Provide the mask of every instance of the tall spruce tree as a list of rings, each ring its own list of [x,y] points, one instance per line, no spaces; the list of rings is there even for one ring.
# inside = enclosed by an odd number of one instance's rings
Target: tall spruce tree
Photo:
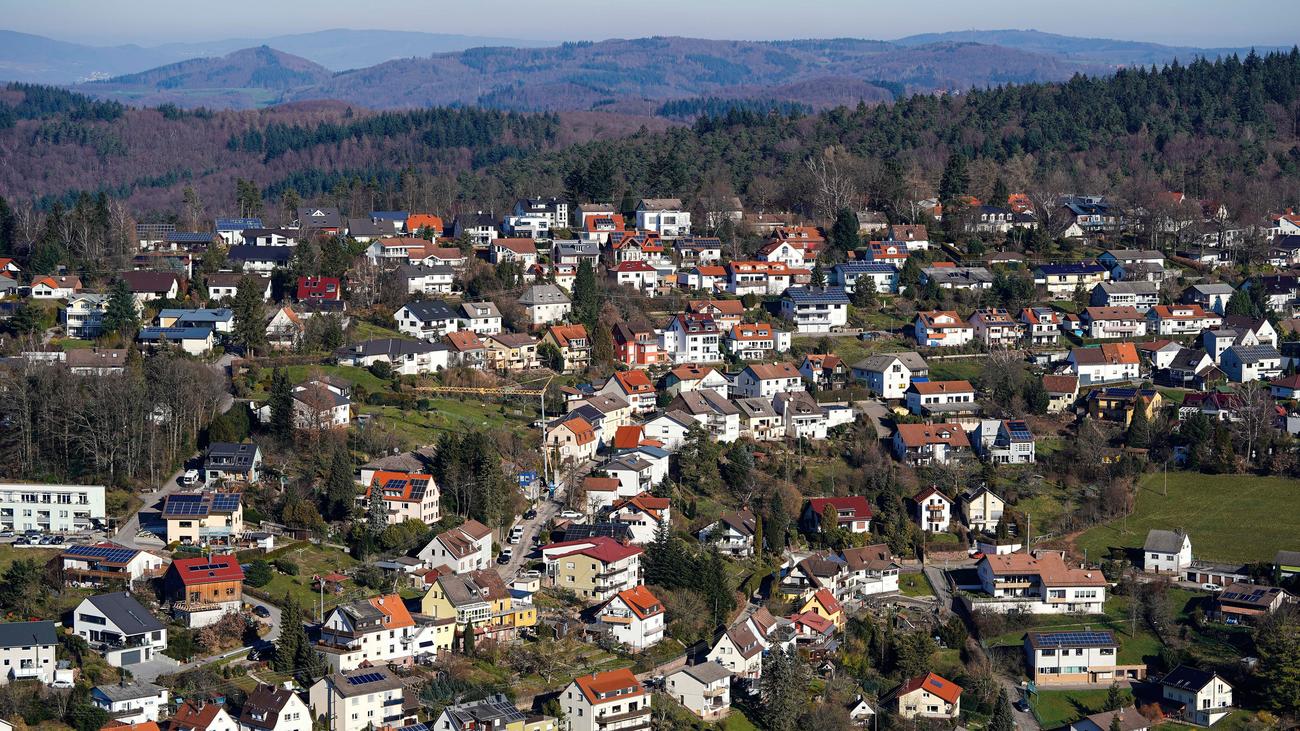
[[[138,312],[134,296],[127,282],[119,277],[113,284],[110,290],[109,299],[101,322],[103,334],[120,334],[130,339],[138,326]]]
[[[341,443],[335,446],[326,480],[325,489],[326,497],[325,506],[326,518],[330,520],[344,520],[350,515],[356,502],[357,488],[352,476],[352,460],[345,444]]]
[[[601,305],[600,298],[600,293],[593,266],[588,259],[584,259],[579,265],[575,278],[573,288],[572,307],[575,320],[585,325],[590,332],[594,332],[598,319]]]
[[[281,368],[273,369],[269,398],[269,403],[271,415],[270,428],[274,435],[283,438],[287,438],[292,435],[294,423],[292,387],[285,371]]]
[[[967,192],[969,185],[969,176],[966,157],[960,153],[952,153],[947,160],[942,175],[939,190],[939,201],[945,206]]]
[[[307,644],[307,637],[303,627],[301,611],[296,599],[286,593],[281,606],[281,633],[274,644],[275,652],[271,663],[273,671],[284,674],[292,672],[303,644]]]
[[[838,211],[831,229],[831,246],[840,251],[846,253],[854,251],[860,245],[859,224],[857,216],[853,211],[847,208],[843,208]]]
[[[1010,702],[1005,688],[1000,688],[993,706],[991,717],[986,731],[1015,731],[1016,726]]]
[[[257,280],[247,276],[239,284],[231,306],[234,320],[232,336],[235,341],[249,350],[253,351],[265,344],[266,339],[262,297],[264,290]]]

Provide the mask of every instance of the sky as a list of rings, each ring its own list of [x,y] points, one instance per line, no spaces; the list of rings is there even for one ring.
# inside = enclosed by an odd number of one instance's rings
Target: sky
[[[0,28],[95,45],[133,43],[148,46],[179,40],[197,41],[262,37],[335,28],[401,30],[552,41],[675,35],[709,38],[755,40],[840,37],[891,39],[918,33],[979,29],[1032,29],[1063,34],[1208,47],[1294,44],[1300,42],[1300,13],[1295,0],[1090,0],[1083,2],[1004,0],[657,0],[650,2],[603,0],[253,0],[0,0]]]

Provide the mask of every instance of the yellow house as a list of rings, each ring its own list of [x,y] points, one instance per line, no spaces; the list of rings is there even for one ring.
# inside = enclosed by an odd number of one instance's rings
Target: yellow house
[[[454,620],[452,627],[471,627],[476,635],[503,641],[515,639],[518,629],[535,626],[537,621],[537,609],[529,602],[514,599],[498,574],[492,568],[461,574],[452,574],[440,576],[422,599],[421,612],[431,617]]]
[[[842,607],[829,590],[823,588],[812,594],[804,603],[798,613],[811,613],[825,618],[833,623],[837,629],[843,629],[846,620]]]
[[[192,544],[227,543],[244,533],[241,493],[214,492],[210,493],[175,493],[164,498],[162,515],[167,527],[166,534],[168,543],[178,542]]]

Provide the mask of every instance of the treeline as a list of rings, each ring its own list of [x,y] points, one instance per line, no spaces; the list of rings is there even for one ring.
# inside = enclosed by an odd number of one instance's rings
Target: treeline
[[[22,93],[23,99],[15,104],[0,101],[0,129],[11,128],[17,120],[41,119],[58,115],[65,115],[73,121],[110,121],[119,119],[127,108],[118,102],[96,100],[85,95],[54,87],[14,82],[6,85],[5,91]]]
[[[455,108],[437,108],[425,110],[383,113],[342,123],[320,122],[313,126],[277,123],[231,135],[227,144],[229,150],[262,154],[265,161],[271,161],[285,154],[321,145],[333,145],[349,140],[380,139],[418,134],[423,145],[435,149],[462,147],[477,148],[509,142],[537,149],[553,141],[559,126],[557,115],[526,115],[488,110]]]
[[[677,119],[693,119],[700,116],[715,117],[723,116],[734,110],[740,110],[762,115],[774,113],[792,117],[810,114],[813,110],[810,106],[797,102],[772,99],[727,99],[714,97],[672,100],[661,105],[656,113],[660,116]]]
[[[0,458],[10,475],[121,485],[143,480],[155,485],[195,450],[199,436],[218,413],[225,395],[221,377],[207,365],[177,356],[142,359],[134,351],[124,374],[88,378],[73,375],[60,365],[31,364],[5,370],[0,376],[0,425]]]

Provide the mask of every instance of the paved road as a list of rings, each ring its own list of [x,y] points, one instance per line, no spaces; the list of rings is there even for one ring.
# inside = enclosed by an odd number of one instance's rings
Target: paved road
[[[507,544],[512,550],[512,557],[509,563],[503,565],[497,564],[497,570],[502,579],[509,583],[516,577],[527,561],[527,555],[533,551],[533,539],[539,532],[559,511],[560,507],[557,502],[543,498],[536,503],[534,507],[538,514],[531,520],[520,520],[514,524],[523,528],[523,534],[519,542],[513,545]]]
[[[952,612],[953,600],[952,594],[940,568],[932,565],[926,565],[923,570],[939,601],[941,616],[945,617]]]
[[[877,399],[854,401],[853,406],[865,414],[870,424],[874,426],[878,440],[889,437],[892,433],[892,418],[889,410],[885,403]]]

